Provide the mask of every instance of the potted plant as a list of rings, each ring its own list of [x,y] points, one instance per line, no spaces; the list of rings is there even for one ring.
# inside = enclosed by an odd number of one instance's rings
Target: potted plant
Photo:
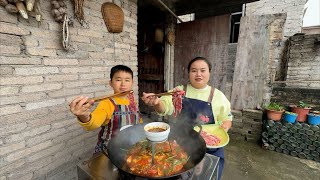
[[[292,110],[292,112],[293,112],[298,114],[297,119],[297,121],[301,122],[305,122],[307,119],[307,115],[311,109],[310,106],[302,101],[299,101],[298,105],[292,105],[290,106]]]
[[[284,107],[281,105],[275,102],[272,102],[266,106],[265,107],[267,114],[268,119],[272,120],[277,121],[281,120],[282,115],[284,111]]]
[[[319,125],[320,123],[320,112],[318,111],[314,111],[308,114],[308,123],[312,125]]]
[[[284,114],[283,119],[288,122],[291,123],[295,123],[296,119],[298,115],[298,114],[291,112],[286,111]]]

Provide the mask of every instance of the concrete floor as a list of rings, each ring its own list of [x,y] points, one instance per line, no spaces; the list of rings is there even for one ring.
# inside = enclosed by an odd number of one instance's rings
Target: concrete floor
[[[225,168],[223,173],[222,180],[320,180],[320,163],[314,161],[303,159],[298,158],[281,153],[273,151],[263,149],[257,144],[252,143],[241,140],[235,140],[231,139],[229,144],[225,148],[225,153],[226,159]]]

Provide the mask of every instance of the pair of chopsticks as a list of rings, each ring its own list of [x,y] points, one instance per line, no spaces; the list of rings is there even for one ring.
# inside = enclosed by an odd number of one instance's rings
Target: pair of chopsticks
[[[95,102],[103,100],[109,98],[113,97],[122,96],[129,95],[127,94],[133,93],[133,90],[129,90],[131,91],[126,91],[118,93],[117,93],[110,95],[102,96],[91,98],[88,99],[86,103],[87,103],[92,100],[96,101]]]
[[[155,94],[152,96],[158,96],[159,97],[168,95],[172,95],[176,92],[166,92],[162,93]]]

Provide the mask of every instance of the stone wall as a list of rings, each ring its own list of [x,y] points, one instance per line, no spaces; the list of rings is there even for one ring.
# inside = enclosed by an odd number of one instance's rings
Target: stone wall
[[[313,35],[303,35],[293,36],[288,39],[289,43],[287,60],[288,62],[287,67],[287,71],[286,82],[287,80],[286,86],[288,87],[307,88],[311,88],[320,89],[320,34],[315,34]]]
[[[246,4],[246,8],[245,12],[246,16],[255,15],[271,14],[282,13],[287,13],[287,18],[286,22],[284,26],[284,36],[291,36],[297,33],[301,32],[302,20],[303,11],[306,0],[260,0],[258,1]]]
[[[17,15],[8,14],[3,7],[0,7],[0,96],[0,113],[1,117],[0,138],[0,180],[35,179],[74,179],[76,175],[76,164],[91,156],[96,141],[97,131],[89,132],[84,131],[77,123],[76,119],[69,111],[68,103],[76,96],[85,95],[90,97],[102,95],[113,91],[108,84],[110,68],[117,64],[126,64],[134,70],[134,90],[137,96],[138,91],[137,80],[137,2],[134,0],[114,1],[123,8],[125,19],[123,33],[113,34],[108,32],[101,15],[101,4],[107,0],[96,0],[94,1],[84,1],[84,15],[89,27],[84,29],[76,20],[73,27],[69,26],[71,50],[65,51],[62,47],[62,25],[54,22],[51,13],[50,1],[41,1],[43,19],[40,25],[31,16],[28,22]],[[66,1],[68,6],[68,14],[73,15],[73,3]]]

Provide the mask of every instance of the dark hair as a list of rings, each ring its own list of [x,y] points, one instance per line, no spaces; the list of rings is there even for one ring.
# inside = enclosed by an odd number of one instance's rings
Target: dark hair
[[[128,66],[122,65],[117,65],[111,68],[110,77],[111,81],[115,73],[122,71],[129,73],[130,73],[132,78],[133,78],[133,71]]]
[[[209,68],[209,72],[211,72],[212,65],[211,64],[206,58],[202,57],[197,57],[193,59],[189,62],[188,67],[188,74],[190,71],[191,65],[196,61],[201,60],[207,63],[207,64]]]

